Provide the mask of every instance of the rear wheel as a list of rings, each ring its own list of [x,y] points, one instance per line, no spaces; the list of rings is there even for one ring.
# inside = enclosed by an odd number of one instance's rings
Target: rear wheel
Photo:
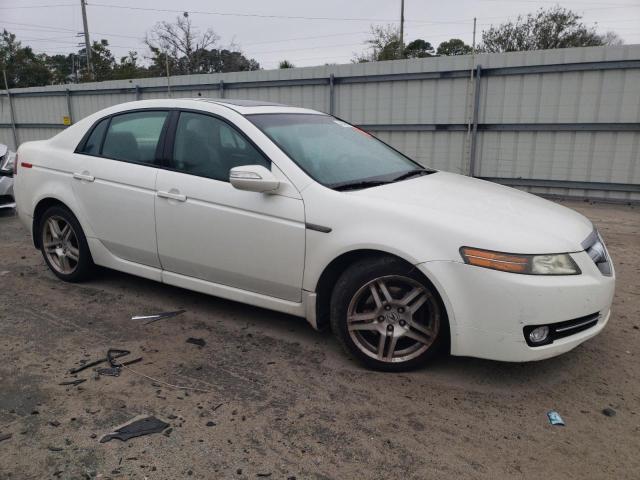
[[[438,352],[446,336],[447,320],[437,292],[413,267],[400,260],[391,257],[358,262],[345,271],[338,281],[332,295],[331,314],[332,329],[348,352],[370,367],[382,370],[396,371],[409,369],[422,364]]]
[[[73,214],[66,208],[59,206],[53,206],[46,210],[40,220],[39,228],[41,252],[47,264],[54,274],[64,281],[77,282],[86,279],[91,272],[93,264],[85,236],[79,223]]]

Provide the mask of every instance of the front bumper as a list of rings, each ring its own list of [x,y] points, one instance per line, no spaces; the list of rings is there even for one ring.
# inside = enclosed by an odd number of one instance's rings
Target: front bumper
[[[601,273],[585,251],[571,254],[582,271],[582,275],[564,276],[548,276],[524,275],[502,272],[451,261],[435,261],[419,264],[418,268],[435,284],[442,296],[448,313],[451,330],[451,354],[504,361],[524,362],[549,358],[568,351],[600,332],[609,320],[615,285],[615,273],[608,277]],[[596,313],[600,314],[597,323],[588,329],[554,340],[551,344],[533,347],[526,344],[523,328],[530,325],[547,325],[584,317]]]
[[[14,181],[12,177],[4,176],[0,176],[0,208],[13,207],[15,206],[13,187]]]

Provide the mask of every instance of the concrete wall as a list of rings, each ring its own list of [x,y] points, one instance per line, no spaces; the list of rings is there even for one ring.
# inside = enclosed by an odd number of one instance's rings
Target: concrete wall
[[[640,201],[640,44],[620,47],[598,47],[421,59],[265,71],[171,77],[172,97],[216,97],[261,99],[325,111],[364,127],[423,164],[450,171],[479,176],[541,193],[622,201]],[[167,97],[167,78],[155,78],[54,86],[11,90],[18,142],[48,138],[64,128],[63,116],[76,120],[110,105],[140,99]],[[13,145],[9,99],[4,90],[0,95],[0,142]],[[477,134],[468,133],[468,126],[475,120]]]

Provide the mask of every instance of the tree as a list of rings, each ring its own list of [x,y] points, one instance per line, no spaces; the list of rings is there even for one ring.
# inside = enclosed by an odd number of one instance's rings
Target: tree
[[[210,28],[201,34],[192,25],[187,13],[181,17],[177,17],[175,23],[159,22],[144,40],[152,52],[152,64],[149,68],[149,73],[156,75],[166,75],[167,62],[172,75],[258,70],[260,66],[256,60],[245,57],[234,44],[226,48],[214,48],[219,38]]]
[[[515,22],[510,21],[482,32],[482,42],[479,49],[485,52],[503,52],[592,46],[614,45],[622,42],[613,31],[603,35],[597,33],[595,27],[589,27],[580,22],[581,16],[558,5],[547,10],[541,9],[524,17],[519,15]]]
[[[102,39],[99,41],[94,41],[91,47],[91,59],[92,75],[86,70],[83,72],[82,81],[103,81],[113,79],[113,71],[116,65],[115,59],[109,48],[108,40]],[[86,47],[79,50],[78,55],[83,58],[86,58]]]
[[[128,55],[120,58],[120,62],[114,65],[112,76],[113,79],[122,79],[139,78],[148,76],[148,70],[143,66],[138,64],[138,52],[130,51]]]
[[[370,47],[371,51],[356,55],[352,60],[353,63],[360,63],[374,61],[380,61],[407,58],[420,58],[429,57],[434,55],[434,50],[431,44],[422,39],[416,39],[401,48],[398,28],[393,25],[389,25],[383,26],[377,25],[371,27],[371,36],[367,41]]]
[[[287,60],[285,59],[279,63],[279,69],[284,69],[295,68],[295,65]]]
[[[416,39],[405,46],[403,54],[405,58],[424,58],[433,56],[435,52],[433,46],[428,42],[422,39]]]
[[[188,74],[195,73],[201,56],[210,47],[216,44],[219,38],[210,28],[201,35],[197,28],[193,27],[187,12],[182,17],[178,16],[173,24],[165,21],[157,23],[153,29],[146,35],[145,42],[153,54],[152,60],[156,69],[165,72],[167,58],[173,74]]]
[[[445,56],[460,55],[464,55],[472,53],[472,47],[466,44],[460,39],[453,38],[449,40],[439,44],[437,51],[437,55]]]
[[[6,70],[8,87],[12,88],[27,87],[45,85],[51,83],[52,75],[47,65],[45,54],[35,54],[30,47],[22,47],[20,42],[16,40],[16,36],[4,29],[0,39],[0,70]],[[1,81],[0,88],[5,88],[4,81]]]

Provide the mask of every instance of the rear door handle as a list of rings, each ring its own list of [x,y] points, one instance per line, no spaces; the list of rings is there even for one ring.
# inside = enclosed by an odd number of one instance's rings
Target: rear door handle
[[[178,193],[161,191],[157,191],[157,196],[161,198],[164,198],[174,200],[181,202],[185,202],[187,198],[186,195],[183,195]]]
[[[88,174],[80,173],[73,173],[73,178],[79,180],[90,182],[93,182],[95,179],[95,177]]]

